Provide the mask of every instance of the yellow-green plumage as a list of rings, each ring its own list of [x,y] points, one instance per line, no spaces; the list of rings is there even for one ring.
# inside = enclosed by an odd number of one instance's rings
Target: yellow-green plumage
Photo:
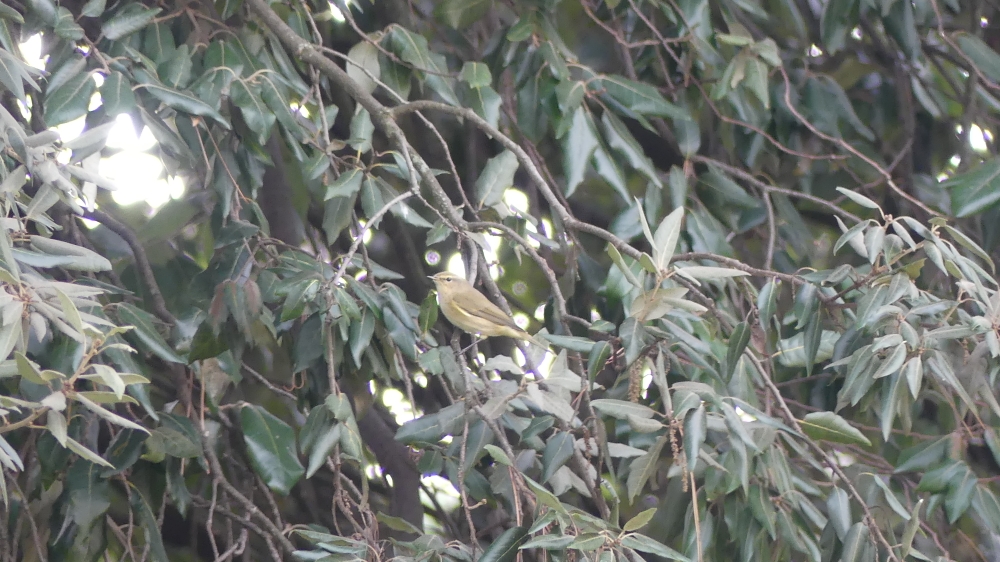
[[[481,293],[462,277],[447,272],[443,272],[430,277],[436,285],[439,306],[443,314],[452,324],[466,332],[488,336],[504,336],[528,341],[544,348],[548,346],[529,334],[516,325],[513,319]]]

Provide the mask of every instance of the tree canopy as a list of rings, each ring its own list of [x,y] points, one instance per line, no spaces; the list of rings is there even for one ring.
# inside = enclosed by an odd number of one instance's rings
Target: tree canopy
[[[996,560],[1000,553],[1000,299],[994,262],[1000,255],[1000,160],[995,136],[1000,116],[1000,12],[986,0],[677,0],[203,1],[11,0],[0,4],[0,467],[0,562],[49,560],[558,561]],[[462,273],[548,347],[460,333],[439,314],[429,275],[446,269]],[[130,177],[108,178],[109,133],[126,124],[156,140],[147,151],[184,190],[161,206],[115,200],[114,189],[151,190]],[[22,50],[28,40],[42,43],[42,61],[33,65]]]

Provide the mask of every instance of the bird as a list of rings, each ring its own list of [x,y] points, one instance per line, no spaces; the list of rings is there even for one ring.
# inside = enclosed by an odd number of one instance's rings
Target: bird
[[[455,326],[471,334],[480,334],[484,336],[504,336],[524,340],[544,348],[549,347],[544,342],[526,332],[515,324],[514,320],[462,277],[449,272],[442,272],[429,277],[435,284],[437,290],[439,308],[447,319]]]

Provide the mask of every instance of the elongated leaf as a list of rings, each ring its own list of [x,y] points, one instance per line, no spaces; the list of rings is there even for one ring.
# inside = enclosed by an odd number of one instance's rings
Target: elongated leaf
[[[448,76],[449,72],[446,61],[443,56],[430,52],[427,39],[400,26],[395,26],[386,37],[387,47],[406,63],[413,66],[423,81],[448,103],[457,106],[459,102],[453,87],[453,80]]]
[[[591,402],[592,407],[600,413],[619,419],[627,419],[627,415],[647,419],[651,418],[657,413],[647,406],[627,401],[612,399],[596,399]]]
[[[556,471],[564,465],[572,456],[575,446],[575,441],[571,433],[565,432],[557,432],[554,436],[549,439],[543,452],[542,459],[542,469],[541,482],[544,483],[548,481]]]
[[[849,497],[846,491],[839,487],[834,487],[827,498],[826,504],[829,521],[837,535],[843,541],[850,529],[852,518]]]
[[[684,424],[684,448],[687,458],[688,471],[694,471],[698,461],[702,443],[704,443],[706,435],[706,412],[703,404],[699,404],[697,408],[690,410],[685,417]]]
[[[864,559],[862,555],[865,545],[868,539],[869,530],[866,523],[858,522],[852,525],[844,540],[843,550],[840,561],[845,562],[859,562]]]
[[[646,454],[631,461],[629,465],[629,472],[626,484],[627,493],[630,501],[633,501],[642,490],[649,479],[656,471],[659,466],[659,458],[666,441],[666,437],[660,437],[649,450]]]
[[[72,438],[68,437],[66,440],[66,445],[70,450],[78,455],[82,458],[93,463],[113,469],[115,467],[107,461]]]
[[[102,33],[107,39],[116,40],[141,29],[150,23],[162,10],[162,8],[148,8],[140,3],[128,3],[113,17],[102,25]]]
[[[57,89],[48,91],[45,100],[45,121],[48,126],[55,126],[73,120],[87,113],[91,97],[97,88],[90,72],[80,72]]]
[[[226,129],[231,129],[229,122],[212,106],[188,93],[177,90],[160,84],[150,83],[141,84],[149,93],[167,105],[188,114],[210,117]]]
[[[739,270],[728,268],[705,266],[688,266],[676,268],[677,273],[686,277],[697,280],[711,280],[747,276],[749,273]]]
[[[136,329],[132,332],[147,349],[165,361],[183,364],[186,363],[163,338],[155,328],[152,315],[127,303],[121,303],[118,307],[118,315],[123,323],[133,325]]]
[[[666,270],[675,252],[681,229],[681,225],[684,215],[684,211],[683,207],[679,207],[666,216],[659,224],[652,240],[655,265],[661,270]]]
[[[519,166],[516,155],[508,150],[504,150],[501,154],[489,159],[476,182],[475,189],[480,208],[493,206],[502,200],[505,190],[513,184],[514,176]]]
[[[405,423],[396,433],[396,440],[407,444],[426,443],[435,443],[445,435],[453,433],[462,426],[465,416],[465,404],[457,403],[442,409],[434,414],[425,415]]]
[[[289,493],[292,487],[305,472],[296,454],[296,443],[294,431],[284,422],[258,405],[246,405],[240,411],[243,432],[249,455],[255,470],[272,490],[285,495]]]
[[[511,562],[516,558],[519,552],[519,547],[528,536],[527,528],[521,526],[509,528],[502,533],[484,551],[478,562]]]
[[[592,155],[599,145],[592,119],[589,112],[581,105],[573,114],[571,118],[563,117],[571,119],[571,124],[568,132],[563,139],[563,159],[566,176],[566,197],[571,197],[579,185],[583,180]]]
[[[871,446],[871,442],[858,430],[852,426],[840,416],[832,412],[813,412],[805,416],[799,423],[806,434],[815,439],[826,440],[841,443]]]
[[[640,115],[658,117],[666,117],[681,120],[691,120],[690,115],[682,109],[670,103],[651,85],[630,80],[620,76],[606,76],[601,79],[600,84],[604,89],[606,94],[626,108]]]
[[[132,511],[138,515],[137,519],[142,529],[149,548],[150,559],[156,562],[169,562],[169,558],[166,552],[161,535],[160,525],[148,502],[139,489],[129,483],[131,489],[130,500]]]
[[[1000,55],[981,39],[974,35],[966,33],[961,33],[956,37],[959,48],[976,64],[976,68],[989,78],[995,82],[1000,82]]]
[[[373,92],[377,86],[375,80],[380,79],[380,72],[378,50],[375,45],[364,39],[349,50],[346,68],[348,75],[367,93]]]
[[[690,559],[682,554],[651,538],[634,532],[623,537],[621,541],[622,546],[638,551],[653,554],[671,560],[677,560],[683,562],[690,562]]]
[[[976,166],[964,173],[954,176],[940,184],[940,188],[951,190],[952,212],[959,217],[966,217],[983,211],[995,205],[1000,199],[1000,159],[994,158]]]
[[[77,393],[74,399],[96,414],[100,417],[114,424],[146,433],[150,433],[147,429],[136,423],[106,409],[92,401],[84,395]]]

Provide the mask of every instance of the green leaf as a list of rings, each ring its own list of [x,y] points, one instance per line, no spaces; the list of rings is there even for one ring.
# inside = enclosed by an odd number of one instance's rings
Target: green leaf
[[[137,487],[128,482],[131,489],[129,495],[132,512],[138,514],[138,521],[145,538],[145,543],[149,548],[150,560],[157,562],[170,562],[162,540],[160,524],[149,503]]]
[[[284,422],[258,405],[245,405],[240,412],[244,438],[254,469],[271,489],[283,495],[288,495],[291,489],[305,472],[296,454],[296,443],[294,431]]]
[[[192,458],[199,457],[202,453],[200,444],[197,438],[197,433],[190,421],[185,418],[187,425],[182,425],[178,420],[167,417],[162,420],[166,423],[160,427],[152,430],[150,437],[147,441],[158,440],[157,446],[162,448],[164,454],[178,458]]]
[[[1000,82],[1000,55],[981,39],[974,35],[967,33],[958,33],[956,39],[959,47],[965,55],[969,57],[975,64],[977,69],[987,77],[995,82]]]
[[[920,498],[915,505],[905,528],[900,543],[900,555],[905,558],[911,552],[912,544],[920,525],[919,513],[923,503],[924,499]]]
[[[49,410],[47,413],[47,418],[46,427],[59,444],[66,448],[66,442],[68,437],[67,432],[67,422],[65,416],[61,413],[55,410]]]
[[[576,535],[565,535],[545,534],[534,538],[518,547],[522,550],[537,549],[563,551],[576,539]]]
[[[465,62],[459,76],[461,80],[465,82],[472,88],[478,88],[491,86],[492,82],[492,77],[488,66],[482,63],[476,62]]]
[[[371,94],[377,86],[375,80],[380,79],[379,52],[377,47],[365,38],[350,49],[346,66],[347,73],[360,87],[364,92]]]
[[[423,531],[416,526],[402,518],[388,515],[382,512],[378,512],[376,515],[376,519],[391,529],[405,533],[416,535],[422,535]]]
[[[15,22],[20,24],[24,24],[24,20],[23,16],[13,8],[5,5],[0,5],[0,18],[7,19]]]
[[[95,464],[87,462],[75,462],[66,474],[65,487],[68,500],[68,509],[67,513],[78,526],[88,532],[94,524],[101,520],[111,504],[111,491],[109,483],[99,476],[100,468]]]
[[[30,361],[22,352],[18,351],[14,353],[18,373],[21,377],[33,383],[40,385],[48,386],[48,381],[43,376],[36,364]]]
[[[0,48],[0,83],[8,90],[15,95],[18,100],[25,101],[25,94],[23,84],[23,63],[6,50]]]
[[[805,342],[805,332],[800,332],[790,338],[778,341],[777,359],[783,365],[789,367],[806,367],[809,363],[806,353]],[[824,330],[821,335],[819,344],[812,364],[823,362],[833,357],[835,343],[840,339],[840,334],[834,331]]]
[[[475,192],[479,208],[490,207],[501,202],[506,189],[513,185],[514,176],[519,167],[519,163],[515,154],[506,148],[502,153],[488,160],[475,184]]]
[[[760,202],[755,198],[748,194],[746,190],[727,175],[718,169],[710,168],[709,171],[699,177],[700,182],[711,188],[714,191],[708,195],[711,197],[719,197],[739,207],[747,209],[756,209],[760,207]]]
[[[976,491],[978,480],[975,473],[967,466],[962,464],[961,469],[956,476],[950,479],[948,490],[945,497],[945,511],[948,518],[949,524],[953,524],[967,511],[971,504],[973,495]]]
[[[896,373],[902,367],[907,355],[906,343],[901,343],[895,346],[872,376],[873,379],[878,379]]]
[[[761,328],[766,335],[770,330],[771,320],[775,313],[777,300],[780,293],[780,281],[776,280],[771,280],[762,288],[758,296],[757,303],[759,314],[758,320]]]
[[[871,446],[871,442],[858,430],[852,426],[843,418],[833,412],[825,411],[808,413],[800,422],[803,431],[812,438],[840,443]]]
[[[83,7],[80,14],[87,17],[97,17],[102,16],[106,8],[106,0],[89,0]]]
[[[920,32],[916,29],[913,4],[909,2],[893,2],[888,14],[882,18],[883,25],[888,33],[902,49],[902,50],[911,61],[916,61],[921,53]]]
[[[30,237],[31,247],[48,255],[43,257],[53,257],[60,258],[60,267],[81,271],[96,272],[110,271],[112,267],[108,259],[89,249],[64,241],[32,235]],[[20,254],[23,258],[25,254]]]
[[[519,547],[525,540],[528,537],[527,528],[522,526],[517,526],[506,530],[498,536],[496,540],[485,549],[478,562],[511,562],[516,558],[519,552]]]
[[[209,117],[227,129],[231,129],[231,125],[214,107],[188,93],[184,92],[159,84],[147,83],[140,84],[148,92],[167,105],[188,114]]]
[[[462,103],[474,110],[477,114],[493,126],[497,126],[499,119],[502,100],[497,92],[491,86],[471,87],[463,83],[460,86],[459,92]]]
[[[108,478],[116,474],[120,474],[138,461],[142,453],[143,446],[148,437],[148,433],[126,429],[118,432],[109,445],[105,455],[110,463],[114,465],[115,469],[104,469],[101,473],[101,478]]]
[[[850,529],[843,541],[844,543],[840,560],[843,562],[860,562],[865,559],[863,556],[864,548],[868,540],[869,529],[865,523],[857,522]]]
[[[626,532],[636,531],[647,525],[653,518],[658,510],[659,509],[654,507],[643,511],[636,515],[622,526],[622,530]]]
[[[108,468],[115,468],[110,463],[72,438],[73,437],[68,437],[66,441],[66,445],[70,450],[86,460],[92,463],[107,467]]]
[[[858,12],[858,0],[831,0],[825,4],[821,21],[821,38],[829,53],[833,54],[844,48],[848,34],[857,24]]]
[[[664,271],[668,268],[670,261],[675,253],[681,230],[681,226],[684,216],[684,207],[678,207],[664,218],[659,224],[651,241],[653,248],[654,262],[659,270]]]
[[[514,466],[512,461],[504,451],[495,445],[487,444],[483,447],[491,457],[500,464],[509,467]]]
[[[45,111],[45,123],[50,127],[71,121],[87,113],[92,95],[96,89],[96,85],[89,71],[78,73],[56,89],[47,91],[44,107]]]
[[[179,356],[169,344],[161,336],[154,326],[155,319],[147,312],[127,303],[120,303],[117,308],[118,316],[122,323],[134,326],[136,329],[130,333],[134,335],[144,347],[165,361],[182,364],[187,364],[186,360]]]
[[[575,449],[575,440],[571,433],[560,431],[550,438],[543,452],[541,461],[542,467],[541,482],[546,483],[558,469],[562,467],[572,456]]]
[[[619,330],[619,334],[623,341],[625,349],[625,355],[626,363],[631,364],[637,359],[652,339],[650,333],[638,319],[634,317],[628,317],[622,324]],[[681,299],[676,299],[671,303],[668,296],[663,298],[666,303],[676,304]]]
[[[980,164],[961,174],[954,176],[940,184],[940,187],[951,191],[952,212],[958,217],[967,217],[993,207],[1000,199],[1000,159],[995,158]]]
[[[351,168],[346,170],[332,183],[326,187],[324,200],[328,200],[334,197],[347,197],[356,195],[359,191],[364,177],[364,171],[358,168]]]
[[[874,483],[882,490],[887,502],[895,513],[896,512],[903,520],[908,521],[911,515],[905,508],[885,481],[883,481],[882,477],[876,474],[873,478]]]
[[[368,346],[374,333],[375,327],[375,316],[371,311],[366,308],[362,310],[362,315],[361,319],[352,322],[349,331],[349,341],[350,349],[355,365],[361,366],[361,358]]]
[[[333,197],[325,202],[323,221],[323,229],[328,243],[333,244],[339,236],[342,231],[352,222],[351,214],[354,209],[357,197],[356,193],[348,197]]]
[[[640,172],[657,187],[662,187],[662,182],[656,169],[642,147],[622,121],[611,112],[604,112],[601,118],[605,138],[612,149],[626,158],[632,168]]]
[[[606,415],[619,419],[627,419],[628,416],[634,416],[639,418],[648,419],[652,418],[657,413],[652,409],[645,405],[622,400],[612,399],[596,399],[591,402],[592,407],[600,413]]]
[[[839,487],[834,487],[827,498],[826,505],[829,518],[829,523],[833,528],[839,538],[843,541],[850,529],[852,518],[850,506],[849,497],[846,491]]]
[[[453,434],[462,427],[465,417],[465,405],[461,403],[456,403],[442,409],[435,413],[422,416],[405,423],[400,427],[395,436],[396,440],[406,444],[429,443],[437,443],[444,435]]]
[[[678,267],[675,271],[679,274],[694,280],[713,280],[731,278],[736,277],[749,276],[749,273],[739,270],[727,268],[707,266],[686,266],[684,267]]]
[[[573,114],[569,131],[563,140],[563,159],[566,176],[565,196],[571,197],[584,178],[591,158],[599,144],[590,114],[582,105]]]
[[[364,109],[360,109],[353,117],[350,124],[350,128],[351,138],[347,141],[350,146],[361,153],[366,153],[371,150],[374,131],[374,127],[369,112]]]
[[[678,552],[647,536],[637,533],[632,533],[624,536],[621,540],[622,546],[638,551],[651,554],[672,560],[677,560],[683,562],[690,562],[690,559]]]
[[[699,404],[697,408],[690,410],[685,417],[684,424],[684,448],[687,458],[687,466],[689,471],[694,471],[698,461],[701,445],[705,442],[707,417],[704,404]]]
[[[629,463],[628,477],[626,483],[626,487],[630,503],[635,500],[638,495],[644,488],[646,483],[649,479],[657,470],[659,466],[659,458],[662,450],[667,441],[666,437],[661,436],[656,441],[649,449],[647,453],[641,456],[636,458]]]
[[[665,117],[680,120],[691,120],[690,115],[682,109],[675,105],[670,103],[651,85],[630,80],[620,76],[603,76],[599,84],[603,87],[605,93],[626,108],[640,115],[658,117]]]
[[[454,29],[459,30],[463,29],[482,18],[488,11],[492,4],[492,0],[444,0],[439,2],[434,10],[435,17]]]
[[[727,380],[731,378],[738,362],[750,340],[751,330],[746,322],[742,322],[734,328],[729,340],[724,375]]]
[[[149,432],[147,429],[136,423],[110,411],[102,407],[98,404],[92,401],[84,394],[78,393],[74,396],[74,400],[80,403],[103,419],[120,426],[136,430],[148,434]]]
[[[821,328],[822,324],[822,316],[818,308],[814,313],[810,314],[806,329],[803,333],[803,349],[805,356],[806,376],[811,376],[814,366],[817,362],[818,353],[822,343],[823,332]]]
[[[74,21],[74,16],[69,10],[64,7],[60,6],[57,12],[57,18],[53,30],[57,36],[70,41],[78,41],[84,37],[84,33],[83,28]]]
[[[340,442],[344,428],[341,424],[334,424],[329,427],[322,434],[318,436],[308,455],[308,466],[305,475],[307,479],[312,477],[324,464],[336,445]]]
[[[445,58],[429,50],[427,39],[400,26],[394,26],[391,32],[386,35],[387,48],[405,62],[413,66],[419,78],[426,83],[436,93],[449,104],[458,106],[459,102],[454,90]]]
[[[163,8],[148,8],[140,3],[127,3],[114,16],[102,24],[102,33],[106,39],[116,40],[141,29],[147,25],[161,12]]]

